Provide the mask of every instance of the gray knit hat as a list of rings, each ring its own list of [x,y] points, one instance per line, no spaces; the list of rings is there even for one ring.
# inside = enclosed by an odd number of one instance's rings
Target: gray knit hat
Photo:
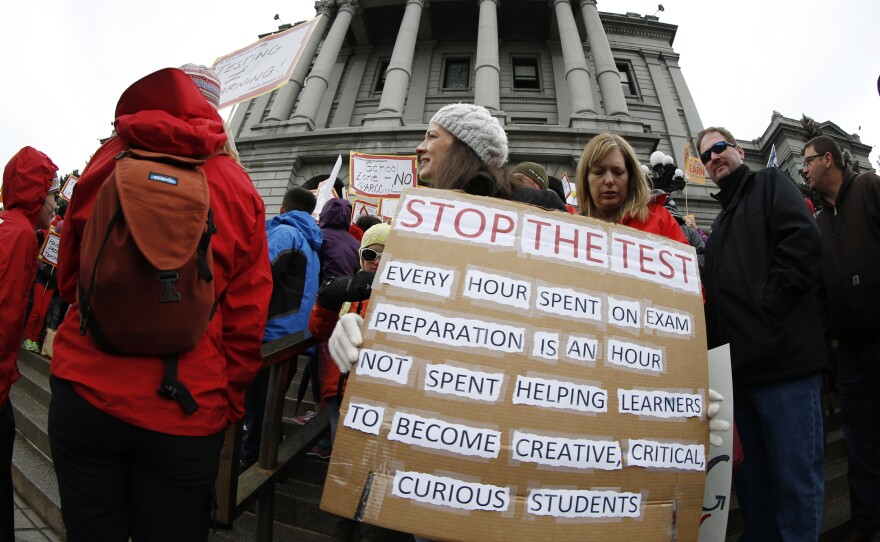
[[[492,116],[486,108],[471,104],[459,103],[445,106],[436,113],[430,121],[441,126],[472,149],[483,162],[489,165],[499,167],[507,163],[508,155],[507,135],[497,119]]]

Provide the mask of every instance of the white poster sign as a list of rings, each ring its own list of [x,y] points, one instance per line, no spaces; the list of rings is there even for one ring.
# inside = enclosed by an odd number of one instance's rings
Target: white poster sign
[[[268,36],[248,46],[217,59],[212,67],[221,79],[220,109],[271,91],[287,83],[306,45],[318,19],[315,18],[282,32]]]

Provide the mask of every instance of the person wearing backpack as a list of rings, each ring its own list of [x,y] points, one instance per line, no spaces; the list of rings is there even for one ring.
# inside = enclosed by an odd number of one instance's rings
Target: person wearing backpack
[[[13,156],[4,169],[2,181],[2,195],[5,208],[0,214],[0,284],[0,384],[0,542],[14,541],[14,503],[11,471],[15,426],[11,403],[8,397],[11,385],[20,378],[17,363],[25,322],[28,297],[36,272],[38,248],[34,228],[47,228],[54,212],[54,197],[46,197],[58,168],[45,154],[31,147],[24,147]]]
[[[197,85],[185,71],[168,67],[140,79],[123,92],[115,111],[115,135],[100,147],[80,177],[66,215],[59,258],[58,284],[61,297],[72,305],[55,338],[49,414],[49,434],[67,541],[118,540],[204,541],[208,538],[214,486],[225,428],[243,417],[245,390],[262,364],[260,349],[272,288],[263,203],[246,172],[227,151],[227,135],[215,105],[205,99],[219,96],[219,80],[206,69]],[[193,310],[191,317],[160,317],[165,310]]]
[[[312,192],[298,185],[286,191],[280,209],[280,214],[265,223],[273,278],[273,289],[263,342],[270,342],[307,329],[310,314],[317,294],[320,265],[318,253],[323,241],[322,233],[312,214],[316,205],[316,197]],[[241,445],[240,471],[245,470],[258,461],[264,414],[268,391],[270,368],[264,368],[258,374],[246,393],[245,408],[245,425]],[[293,360],[288,376],[288,387],[296,372],[296,360]]]

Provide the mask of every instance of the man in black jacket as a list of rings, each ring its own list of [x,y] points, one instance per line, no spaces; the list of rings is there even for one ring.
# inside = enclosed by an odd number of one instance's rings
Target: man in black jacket
[[[822,238],[823,256],[822,279],[818,293],[818,301],[826,338],[832,349],[837,370],[837,382],[844,419],[844,432],[847,444],[852,527],[858,540],[880,540],[880,321],[876,314],[880,301],[880,177],[871,172],[857,173],[844,165],[842,151],[829,136],[818,136],[807,143],[804,149],[803,175],[809,186],[821,196],[821,205],[817,220]]]
[[[709,349],[730,343],[734,390],[734,413],[744,452],[744,460],[737,473],[735,483],[746,526],[741,540],[817,540],[820,533],[824,493],[824,437],[820,395],[821,373],[827,366],[827,348],[822,340],[814,290],[821,267],[821,248],[818,228],[793,181],[775,167],[753,172],[743,163],[744,151],[726,128],[710,127],[697,134],[697,148],[711,178],[721,189],[716,196],[723,205],[706,248],[706,318]]]

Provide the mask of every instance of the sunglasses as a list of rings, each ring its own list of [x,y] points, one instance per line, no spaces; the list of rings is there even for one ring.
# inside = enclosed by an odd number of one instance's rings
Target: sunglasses
[[[716,143],[711,147],[699,155],[701,160],[704,165],[710,161],[712,157],[712,153],[719,154],[719,155],[725,151],[727,147],[736,147],[736,144],[727,142],[722,140]]]
[[[377,251],[373,249],[367,248],[360,248],[359,252],[361,259],[365,262],[373,262],[377,260],[382,257],[382,252]]]

